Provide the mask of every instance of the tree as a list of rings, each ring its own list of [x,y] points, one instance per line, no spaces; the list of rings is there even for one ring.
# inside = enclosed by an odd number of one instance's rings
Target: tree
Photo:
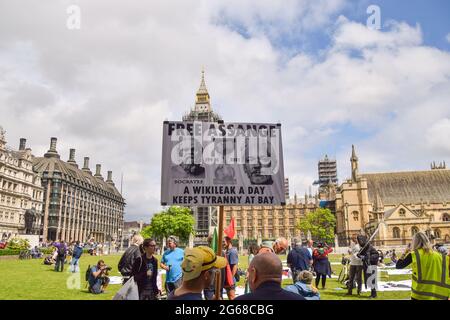
[[[300,230],[304,233],[310,232],[312,237],[316,239],[330,243],[334,241],[334,232],[336,223],[336,219],[329,209],[319,208],[314,211],[307,213],[304,219],[301,219],[296,228]]]
[[[151,220],[150,225],[142,230],[141,234],[144,238],[148,238],[152,237],[158,239],[166,238],[171,235],[178,236],[183,241],[187,241],[189,237],[194,231],[194,219],[189,208],[176,206],[172,206],[167,209],[154,215]]]

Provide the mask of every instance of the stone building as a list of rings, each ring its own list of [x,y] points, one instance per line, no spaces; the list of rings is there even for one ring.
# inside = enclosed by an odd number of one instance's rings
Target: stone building
[[[43,241],[61,239],[67,241],[77,240],[84,241],[93,238],[98,242],[114,241],[122,237],[125,200],[116,188],[112,179],[112,172],[108,171],[106,182],[101,173],[101,165],[97,163],[95,175],[89,169],[89,158],[85,156],[83,168],[79,168],[75,160],[75,149],[70,149],[70,156],[67,162],[61,160],[56,148],[57,138],[51,138],[50,150],[42,157],[34,158],[33,163],[33,169],[40,175],[44,192]]]
[[[353,146],[352,148],[351,165],[352,177],[343,183],[337,190],[335,202],[337,222],[337,233],[340,245],[347,245],[351,236],[358,233],[362,230],[370,234],[379,226],[379,231],[375,237],[374,245],[383,246],[399,246],[408,243],[416,232],[423,231],[438,242],[450,242],[450,170],[445,169],[445,166],[434,166],[431,170],[425,171],[399,172],[359,174],[359,161]]]
[[[40,178],[32,169],[32,161],[33,157],[30,148],[26,148],[26,140],[22,138],[20,141],[19,150],[10,149],[6,145],[5,131],[0,126],[0,238],[8,238],[25,233],[25,217],[27,214],[32,216],[38,233],[39,227],[39,222],[43,205],[43,191]],[[30,233],[35,233],[34,228]]]
[[[225,227],[230,224],[231,219],[234,217],[237,237],[241,237],[244,239],[258,239],[258,237],[262,239],[276,239],[277,237],[294,238],[304,238],[307,236],[302,234],[296,227],[300,219],[304,217],[309,212],[315,211],[319,205],[318,198],[305,195],[305,199],[301,202],[296,196],[284,206],[228,206],[224,207],[225,220]]]
[[[189,113],[185,114],[182,118],[183,121],[192,121],[215,122],[221,121],[221,116],[214,112],[211,105],[210,96],[206,87],[204,76],[204,72],[203,70],[199,88],[196,94],[195,104]],[[195,222],[195,235],[194,242],[197,244],[207,244],[207,237],[213,227],[217,226],[217,218],[218,208],[216,207],[198,206],[200,207],[191,207]]]

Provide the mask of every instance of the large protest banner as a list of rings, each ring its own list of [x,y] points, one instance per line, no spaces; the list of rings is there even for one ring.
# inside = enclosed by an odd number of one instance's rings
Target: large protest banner
[[[192,206],[209,205],[213,206],[254,205],[285,205],[283,156],[280,124],[227,123],[164,121],[163,129],[161,200],[161,205],[177,205]]]

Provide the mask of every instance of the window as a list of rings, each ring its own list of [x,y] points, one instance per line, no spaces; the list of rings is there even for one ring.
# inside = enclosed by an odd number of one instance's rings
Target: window
[[[393,230],[393,238],[398,239],[400,238],[400,229],[398,227],[394,227]]]
[[[436,239],[440,239],[441,238],[441,234],[440,229],[435,229],[434,231],[434,235]]]
[[[399,216],[401,217],[405,217],[406,213],[406,212],[402,207],[399,211]]]
[[[261,227],[262,225],[262,219],[258,219],[258,226]]]
[[[448,213],[444,213],[442,217],[442,221],[447,222],[449,222],[450,220],[450,215]]]
[[[354,221],[359,221],[359,212],[357,211],[353,211],[352,213]]]
[[[420,231],[419,230],[418,228],[414,226],[414,227],[411,228],[411,235],[413,236]]]
[[[292,226],[294,225],[294,220],[295,219],[291,218],[289,220],[289,225]]]
[[[273,225],[273,219],[269,218],[268,221],[268,225],[271,226]]]

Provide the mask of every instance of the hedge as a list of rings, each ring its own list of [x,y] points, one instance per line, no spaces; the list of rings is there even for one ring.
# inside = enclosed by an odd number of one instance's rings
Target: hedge
[[[5,248],[7,249],[0,249],[0,256],[19,255],[22,250],[16,249],[11,249]]]

